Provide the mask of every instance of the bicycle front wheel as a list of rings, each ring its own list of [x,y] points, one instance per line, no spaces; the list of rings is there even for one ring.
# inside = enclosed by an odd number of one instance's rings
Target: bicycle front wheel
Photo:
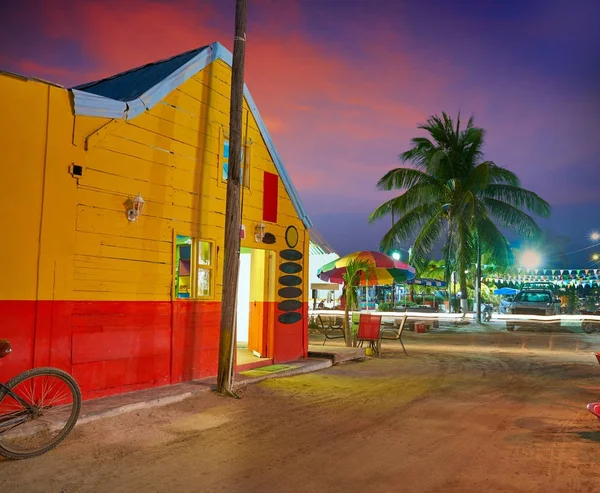
[[[55,368],[35,368],[17,375],[5,385],[11,392],[0,390],[0,455],[13,459],[23,459],[38,456],[57,446],[72,430],[79,416],[81,405],[81,394],[78,385],[68,373]]]

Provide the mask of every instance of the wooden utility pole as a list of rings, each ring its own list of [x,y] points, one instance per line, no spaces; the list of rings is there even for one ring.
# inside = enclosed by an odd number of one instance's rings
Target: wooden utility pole
[[[217,393],[234,396],[232,390],[233,364],[234,358],[236,309],[239,266],[241,214],[240,205],[240,193],[241,177],[240,170],[244,73],[246,34],[247,0],[236,0],[235,33],[232,66],[230,119],[229,134],[229,155],[225,226],[224,263],[218,368],[217,383]]]

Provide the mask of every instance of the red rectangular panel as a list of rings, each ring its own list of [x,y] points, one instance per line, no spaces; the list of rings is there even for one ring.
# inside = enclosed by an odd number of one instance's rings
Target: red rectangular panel
[[[84,392],[136,384],[144,384],[148,386],[165,385],[169,383],[170,359],[168,355],[158,355],[141,358],[130,358],[108,361],[98,361],[73,365],[72,374]]]
[[[263,221],[277,222],[278,208],[278,182],[279,178],[278,175],[267,172],[264,172],[264,185],[263,208]]]
[[[72,364],[96,361],[111,360],[127,358],[136,358],[170,353],[171,339],[171,332],[169,328],[156,330],[116,331],[81,333],[73,334],[73,353]]]

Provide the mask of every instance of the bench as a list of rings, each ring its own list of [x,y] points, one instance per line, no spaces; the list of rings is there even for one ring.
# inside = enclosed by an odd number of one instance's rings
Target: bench
[[[323,343],[324,346],[327,339],[335,339],[344,338],[345,341],[345,335],[343,327],[343,317],[339,316],[327,316],[319,314],[317,317],[317,330],[325,336]]]

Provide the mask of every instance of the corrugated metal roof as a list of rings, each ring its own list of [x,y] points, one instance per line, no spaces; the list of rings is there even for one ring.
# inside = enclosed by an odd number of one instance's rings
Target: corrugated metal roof
[[[201,47],[165,60],[145,65],[102,80],[81,85],[71,89],[74,97],[75,114],[82,115],[132,119],[155,105],[168,94],[215,60],[220,59],[231,67],[232,55],[221,43],[215,42],[208,46]],[[307,229],[311,229],[312,223],[288,174],[255,103],[246,85],[244,85],[244,96],[255,119],[281,179],[297,213]]]
[[[337,254],[331,245],[323,238],[319,232],[312,228],[310,232],[310,244],[309,248],[311,252],[314,252],[314,254],[328,254],[333,253]]]
[[[158,84],[210,46],[204,46],[164,60],[147,64],[115,75],[104,79],[80,85],[72,88],[78,90],[83,91],[116,100],[127,102],[139,98],[153,87]]]

